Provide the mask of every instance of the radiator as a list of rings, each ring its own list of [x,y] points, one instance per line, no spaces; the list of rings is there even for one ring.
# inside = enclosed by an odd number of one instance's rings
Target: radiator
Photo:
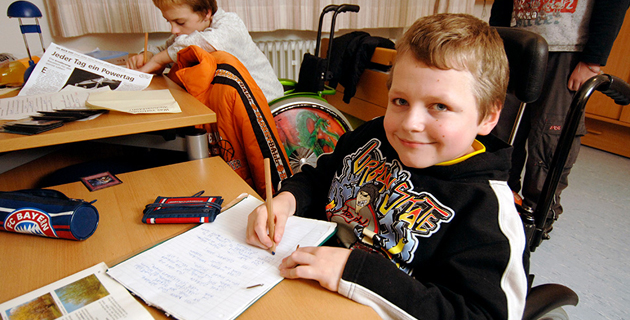
[[[266,55],[278,77],[279,78],[298,80],[300,67],[304,54],[308,52],[312,54],[315,50],[316,42],[315,40],[282,40],[280,41],[260,41],[256,43],[262,52]]]

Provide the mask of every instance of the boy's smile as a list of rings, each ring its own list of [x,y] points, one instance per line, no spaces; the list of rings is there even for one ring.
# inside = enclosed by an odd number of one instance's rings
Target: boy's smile
[[[162,9],[162,14],[163,16],[171,26],[171,33],[178,36],[183,34],[187,35],[192,33],[195,31],[202,31],[209,27],[211,21],[212,13],[208,12],[206,16],[202,17],[199,13],[193,11],[189,5],[174,5]]]
[[[415,59],[411,53],[407,52],[397,58],[391,86],[388,97],[389,101],[384,120],[384,126],[388,141],[395,149],[404,165],[416,168],[424,168],[458,158],[474,151],[472,146],[475,136],[489,134],[498,119],[499,111],[491,112],[480,124],[477,102],[472,85],[473,78],[469,71],[443,70],[428,67],[423,63]]]

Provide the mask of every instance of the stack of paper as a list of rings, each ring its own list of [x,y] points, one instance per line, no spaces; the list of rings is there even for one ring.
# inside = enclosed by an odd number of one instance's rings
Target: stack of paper
[[[90,93],[85,104],[89,107],[102,108],[135,114],[142,113],[180,113],[181,109],[168,89],[161,90],[137,91],[107,91]]]

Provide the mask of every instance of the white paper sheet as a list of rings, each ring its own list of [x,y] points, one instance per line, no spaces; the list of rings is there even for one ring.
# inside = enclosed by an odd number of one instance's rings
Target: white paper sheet
[[[27,96],[22,96],[0,99],[0,119],[5,120],[14,120],[23,119],[36,114],[40,111],[51,111],[61,109],[81,109],[86,107],[85,102],[88,96],[87,91],[63,91],[58,93]]]
[[[221,213],[213,223],[204,224],[129,259],[109,269],[107,273],[148,303],[163,310],[169,315],[182,320],[205,319],[234,319],[283,279],[279,273],[278,267],[282,259],[295,250],[297,245],[304,246],[315,246],[321,244],[335,232],[336,224],[328,222],[297,217],[291,217],[288,221],[284,236],[273,255],[268,251],[248,245],[245,241],[245,233],[248,213],[264,202],[250,196],[233,207]],[[258,284],[263,285],[248,289],[247,287]]]

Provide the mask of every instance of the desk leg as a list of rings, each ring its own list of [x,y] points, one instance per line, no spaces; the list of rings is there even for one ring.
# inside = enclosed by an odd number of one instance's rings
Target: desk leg
[[[208,144],[209,142],[208,137],[208,133],[203,129],[196,129],[186,135],[186,139],[187,151],[189,159],[192,160],[200,159],[209,157],[209,151]]]

